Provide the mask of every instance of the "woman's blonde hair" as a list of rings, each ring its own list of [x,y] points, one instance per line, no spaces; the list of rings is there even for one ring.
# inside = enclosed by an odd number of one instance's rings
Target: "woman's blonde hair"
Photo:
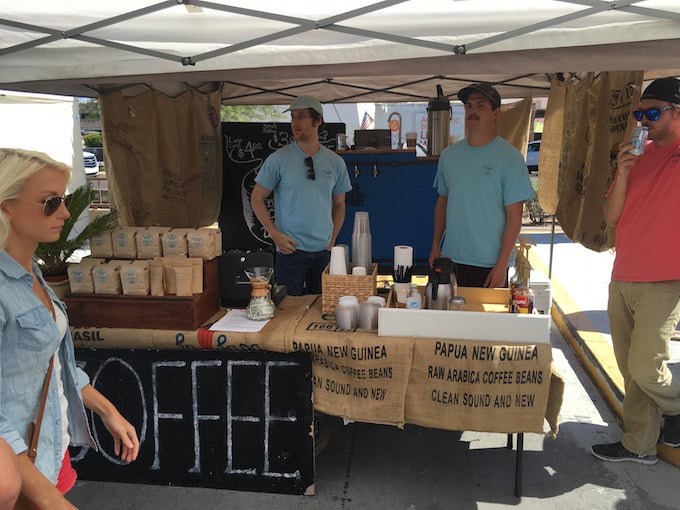
[[[35,173],[46,167],[54,169],[62,173],[66,184],[70,180],[71,170],[68,165],[54,160],[45,154],[40,152],[10,148],[0,148],[0,205],[6,201],[18,197],[21,193],[27,180]],[[4,250],[10,227],[9,221],[4,214],[0,214],[0,250]]]

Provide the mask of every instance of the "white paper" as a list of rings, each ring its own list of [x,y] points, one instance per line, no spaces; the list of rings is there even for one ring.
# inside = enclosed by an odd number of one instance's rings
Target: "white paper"
[[[271,319],[259,321],[248,319],[245,310],[239,309],[232,309],[224,316],[209,328],[212,331],[250,332],[259,332]]]

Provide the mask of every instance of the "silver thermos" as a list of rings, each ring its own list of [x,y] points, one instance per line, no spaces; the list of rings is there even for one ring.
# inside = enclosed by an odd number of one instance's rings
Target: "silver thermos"
[[[449,299],[457,294],[457,283],[453,267],[453,263],[451,259],[447,257],[441,257],[434,260],[429,280],[425,290],[426,304],[426,309],[444,310],[448,309]]]
[[[440,155],[443,149],[449,145],[450,125],[452,114],[452,109],[448,97],[444,96],[441,85],[437,85],[437,97],[429,100],[427,109],[428,113],[428,155],[433,156]]]

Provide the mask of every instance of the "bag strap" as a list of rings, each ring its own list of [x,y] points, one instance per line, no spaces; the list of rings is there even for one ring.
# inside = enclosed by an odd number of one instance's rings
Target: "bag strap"
[[[37,454],[37,450],[39,435],[46,403],[47,395],[50,383],[51,375],[53,369],[54,355],[51,356],[42,390],[40,405],[36,420],[35,422],[31,422],[29,426],[29,442],[27,455],[34,464]]]
[[[42,388],[40,404],[37,416],[36,421],[29,424],[28,443],[28,448],[27,455],[33,464],[35,463],[40,431],[48,392],[53,368],[55,354],[53,354],[50,359],[47,371]],[[56,314],[52,300],[47,290],[41,282],[39,282],[47,300],[48,309],[56,323]]]

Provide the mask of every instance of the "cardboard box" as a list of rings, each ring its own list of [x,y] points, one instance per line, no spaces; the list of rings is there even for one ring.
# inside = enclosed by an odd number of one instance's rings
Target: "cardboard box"
[[[378,336],[393,336],[493,341],[515,343],[550,343],[550,315],[508,313],[509,289],[494,289],[458,287],[458,294],[466,298],[466,311],[430,310],[426,309],[414,310],[395,307],[396,300],[392,297],[387,307],[379,310],[378,329]]]
[[[70,326],[82,327],[135,328],[149,329],[196,330],[219,310],[219,303],[217,259],[204,261],[203,270],[203,292],[186,297],[167,295],[162,297],[83,294],[73,294],[65,296]]]

